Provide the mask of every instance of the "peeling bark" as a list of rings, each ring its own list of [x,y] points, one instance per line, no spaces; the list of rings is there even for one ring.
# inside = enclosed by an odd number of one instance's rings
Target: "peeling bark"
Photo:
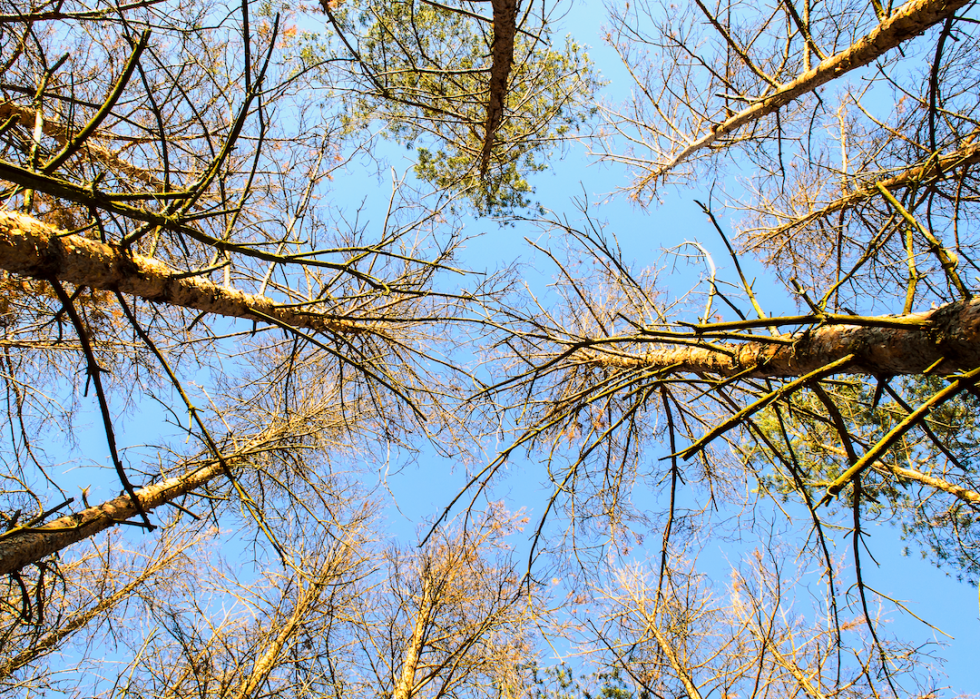
[[[0,211],[0,268],[16,274],[42,279],[53,279],[95,289],[115,290],[157,303],[181,307],[228,317],[239,318],[265,323],[269,317],[289,326],[323,333],[384,335],[383,326],[356,322],[323,314],[281,307],[268,297],[256,295],[217,285],[203,278],[187,276],[154,259],[130,253],[116,246],[105,244],[76,235],[68,235],[29,216],[9,211]]]
[[[503,121],[504,109],[509,77],[514,59],[514,51],[517,29],[516,25],[518,8],[518,0],[491,0],[493,12],[492,62],[484,140],[482,148],[480,172],[481,177],[485,177],[489,169],[495,135]]]
[[[774,113],[787,104],[850,71],[869,64],[887,52],[944,20],[969,3],[970,0],[911,0],[897,9],[866,36],[846,49],[822,61],[815,67],[791,81],[780,86],[773,92],[722,122],[713,126],[710,131],[691,143],[664,166],[647,176],[641,184],[643,186],[663,176],[699,151],[711,146],[714,142],[748,124]]]
[[[936,374],[948,374],[980,368],[980,298],[955,302],[931,311],[903,316],[885,316],[880,318],[881,326],[870,325],[827,324],[797,334],[780,336],[777,340],[789,341],[785,344],[764,341],[712,346],[673,346],[663,343],[643,354],[592,348],[580,350],[573,358],[580,363],[628,369],[668,369],[673,373],[701,373],[729,377],[740,374],[745,378],[777,378],[798,377],[817,370],[850,354],[856,357],[853,362],[841,368],[840,373],[887,376],[923,374],[927,369]],[[634,343],[640,338],[632,337],[627,340]]]
[[[43,526],[30,528],[16,528],[4,533],[0,539],[0,575],[6,575],[59,551],[72,544],[95,535],[133,517],[141,510],[129,495],[123,495],[99,505],[88,508],[78,513],[61,517]],[[194,490],[203,486],[226,472],[225,466],[215,461],[188,473],[136,490],[136,495],[143,512],[148,512]]]

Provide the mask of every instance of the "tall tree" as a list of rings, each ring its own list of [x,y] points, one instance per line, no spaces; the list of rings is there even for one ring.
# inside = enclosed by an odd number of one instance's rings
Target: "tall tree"
[[[334,3],[322,0],[321,5],[337,35],[335,53],[349,69],[342,78],[327,78],[350,95],[352,107],[351,128],[371,128],[379,120],[393,139],[417,150],[416,175],[440,188],[463,193],[480,213],[500,214],[530,205],[529,174],[547,167],[549,155],[588,121],[595,110],[591,100],[599,82],[584,49],[567,36],[562,47],[550,28],[553,5],[514,0],[430,2],[420,1]]]
[[[291,32],[275,17],[253,17],[247,2],[215,23],[208,5],[192,5],[174,16],[150,1],[125,7],[49,12],[43,3],[2,24],[6,55],[0,177],[7,182],[0,224],[0,267],[7,270],[3,308],[9,416],[18,429],[10,448],[21,472],[9,487],[33,514],[9,525],[3,568],[6,573],[123,520],[154,528],[148,512],[222,476],[270,539],[258,501],[270,476],[280,487],[303,474],[296,450],[320,447],[346,433],[375,430],[393,439],[428,419],[430,434],[439,430],[442,381],[426,361],[431,346],[449,339],[444,327],[472,295],[434,290],[434,275],[455,273],[446,263],[459,239],[426,240],[440,212],[413,206],[395,190],[388,213],[375,230],[349,225],[310,204],[324,193],[332,170],[342,161],[328,114],[317,114],[304,75],[278,51]],[[44,486],[60,487],[38,445],[51,427],[44,390],[59,397],[61,376],[81,368],[98,410],[123,496],[100,507],[85,506],[68,515]],[[157,399],[179,419],[172,463],[126,464],[119,413],[127,400]],[[188,376],[210,374],[217,397],[188,385]],[[279,470],[241,470],[257,462],[278,462]],[[64,516],[40,532],[36,527],[55,512]],[[296,117],[279,120],[277,111],[292,108]]]
[[[878,680],[891,683],[894,669],[874,621],[875,593],[861,570],[870,521],[904,522],[946,570],[975,581],[976,519],[980,506],[974,462],[976,381],[980,376],[975,298],[969,272],[975,266],[976,160],[971,149],[978,124],[976,17],[969,2],[909,2],[895,8],[866,3],[694,3],[685,7],[641,2],[615,10],[610,36],[635,81],[636,97],[608,114],[608,135],[600,154],[636,170],[628,194],[641,203],[675,185],[739,169],[749,185],[729,185],[732,209],[744,211],[734,242],[720,220],[716,196],[703,205],[707,230],[723,243],[727,261],[712,259],[704,243],[690,242],[675,254],[703,265],[703,284],[685,295],[670,289],[656,273],[633,270],[612,234],[586,212],[581,227],[558,214],[538,221],[556,240],[535,245],[554,262],[557,277],[555,301],[516,302],[498,321],[511,374],[484,393],[520,412],[520,432],[512,444],[468,482],[467,493],[485,490],[518,448],[535,447],[547,458],[551,496],[537,531],[547,533],[547,517],[574,523],[579,561],[586,542],[612,541],[626,549],[649,528],[662,532],[664,556],[680,541],[697,540],[732,511],[720,504],[776,509],[814,531],[800,548],[823,568],[837,640],[843,610],[853,608],[866,619]],[[798,309],[790,313],[759,294],[742,267],[750,253],[759,254],[771,281],[783,281]],[[830,526],[847,530],[855,598],[841,597]],[[538,550],[565,546],[565,534],[535,539]],[[663,492],[640,510],[633,501],[645,487]],[[668,453],[656,462],[649,455],[661,443]]]
[[[520,667],[535,655],[533,626],[546,623],[547,614],[539,605],[538,587],[524,580],[505,539],[519,528],[518,518],[494,506],[469,525],[438,534],[417,551],[390,549],[385,556],[385,578],[364,605],[359,616],[358,644],[364,657],[362,663],[367,680],[366,696],[390,696],[394,699],[459,696],[496,697],[502,691],[519,689]]]

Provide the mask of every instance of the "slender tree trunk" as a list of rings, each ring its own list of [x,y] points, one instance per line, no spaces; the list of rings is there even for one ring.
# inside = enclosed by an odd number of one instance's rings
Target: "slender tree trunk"
[[[784,656],[779,650],[776,642],[750,622],[749,625],[757,637],[766,649],[772,653],[778,664],[788,671],[798,683],[806,695],[812,699],[828,699],[805,675],[797,664]]]
[[[95,535],[135,516],[140,511],[129,495],[123,495],[96,506],[90,507],[76,514],[68,515],[36,528],[23,527],[15,528],[0,535],[0,575],[8,574],[61,550],[72,544]],[[136,490],[136,495],[144,512],[148,512],[204,485],[225,473],[225,467],[215,461],[183,475],[167,479],[159,483]]]
[[[663,369],[672,373],[688,372],[730,377],[740,374],[745,378],[783,378],[804,376],[851,354],[855,355],[854,361],[841,367],[838,373],[886,376],[923,374],[927,369],[936,374],[948,374],[980,368],[980,297],[957,302],[924,313],[872,318],[853,318],[823,325],[797,335],[782,335],[770,341],[746,342],[742,344],[716,344],[672,346],[665,342],[643,354],[616,351],[614,343],[607,343],[580,350],[572,356],[573,362],[628,369]],[[703,326],[706,332],[723,329],[722,324]],[[623,339],[635,344],[636,336]],[[740,323],[734,323],[723,326],[730,329]]]
[[[517,0],[491,0],[493,15],[492,61],[484,141],[482,148],[480,175],[485,177],[489,169],[494,138],[503,120],[508,81],[514,58],[518,4]]]
[[[271,318],[292,327],[321,332],[348,334],[371,333],[384,335],[381,325],[360,323],[290,307],[283,308],[267,297],[249,294],[215,284],[201,277],[187,276],[154,259],[130,253],[120,248],[76,235],[68,235],[30,216],[10,211],[0,211],[0,268],[16,274],[42,279],[53,279],[95,289],[116,290],[157,303],[182,307],[223,316],[266,322]]]
[[[432,604],[430,586],[430,581],[423,575],[422,596],[409,644],[404,653],[402,670],[395,683],[393,699],[413,699],[416,675],[421,656],[426,628],[431,611]]]
[[[669,663],[681,681],[688,695],[689,699],[702,699],[699,691],[687,667],[682,664],[669,640],[663,635],[656,625],[651,623],[649,627],[649,630],[666,656]]]
[[[248,699],[256,694],[276,667],[286,645],[301,627],[313,605],[319,600],[321,592],[328,578],[334,574],[334,567],[328,562],[306,589],[299,594],[293,610],[289,618],[256,661],[249,676],[244,680],[234,695],[234,699]]]

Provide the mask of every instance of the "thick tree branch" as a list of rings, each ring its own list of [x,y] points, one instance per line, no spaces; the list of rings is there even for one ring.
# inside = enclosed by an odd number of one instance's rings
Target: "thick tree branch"
[[[980,367],[980,299],[953,303],[925,313],[882,317],[880,326],[866,323],[854,325],[845,322],[822,325],[803,332],[739,344],[713,344],[672,346],[663,342],[643,354],[615,350],[615,339],[579,350],[573,357],[577,363],[628,369],[670,369],[672,373],[706,373],[724,377],[761,378],[798,377],[817,370],[850,354],[856,355],[854,361],[840,369],[839,373],[874,375],[911,375],[924,373],[927,369],[938,374],[948,374]],[[641,338],[635,336],[625,340],[634,343]]]
[[[86,539],[129,519],[141,511],[148,512],[203,486],[226,472],[226,466],[216,459],[191,472],[136,490],[137,503],[128,495],[123,495],[75,514],[64,516],[40,527],[28,528],[16,528],[4,533],[0,539],[0,575],[12,573],[27,565],[59,551],[74,543]]]
[[[891,465],[884,461],[880,460],[874,464],[874,468],[890,473],[900,478],[918,483],[949,494],[970,505],[975,509],[980,509],[980,493],[970,489],[959,486],[944,479],[913,469]]]
[[[16,274],[43,279],[54,279],[96,289],[115,290],[161,304],[182,307],[223,316],[266,322],[271,318],[291,327],[326,333],[385,335],[381,325],[364,323],[280,306],[266,296],[248,294],[176,271],[158,260],[129,253],[119,247],[105,244],[76,235],[68,235],[30,216],[8,211],[0,211],[0,268]]]

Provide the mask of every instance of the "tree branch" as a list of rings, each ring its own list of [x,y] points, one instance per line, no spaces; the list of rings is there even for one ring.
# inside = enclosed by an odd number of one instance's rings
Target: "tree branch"
[[[76,235],[68,235],[30,216],[8,211],[0,211],[0,267],[12,273],[43,279],[49,278],[97,289],[116,290],[157,303],[181,307],[224,316],[264,322],[271,317],[289,326],[319,332],[349,335],[367,334],[384,335],[384,327],[379,324],[357,322],[324,314],[281,307],[266,296],[248,294],[176,271],[160,261],[127,252],[116,246],[104,244]]]
[[[672,373],[706,373],[726,377],[739,375],[743,378],[774,378],[797,377],[815,371],[849,354],[855,355],[853,362],[840,368],[839,373],[873,375],[912,375],[930,372],[948,374],[980,367],[980,299],[953,303],[925,313],[880,317],[881,326],[841,322],[819,325],[804,332],[777,336],[786,342],[773,343],[771,338],[739,344],[711,344],[672,346],[665,342],[643,354],[618,351],[615,346],[618,341],[635,343],[643,339],[642,335],[608,339],[593,343],[583,340],[584,347],[570,357],[575,363],[626,369],[649,369],[673,367]],[[779,323],[778,317],[759,322]]]
[[[772,93],[717,125],[684,148],[667,163],[643,178],[638,187],[639,190],[662,177],[696,153],[712,145],[719,139],[746,125],[772,114],[791,102],[850,71],[867,65],[889,51],[952,15],[959,9],[968,4],[969,0],[911,0],[882,22],[865,37],[844,50],[820,62],[817,66],[778,88]]]

